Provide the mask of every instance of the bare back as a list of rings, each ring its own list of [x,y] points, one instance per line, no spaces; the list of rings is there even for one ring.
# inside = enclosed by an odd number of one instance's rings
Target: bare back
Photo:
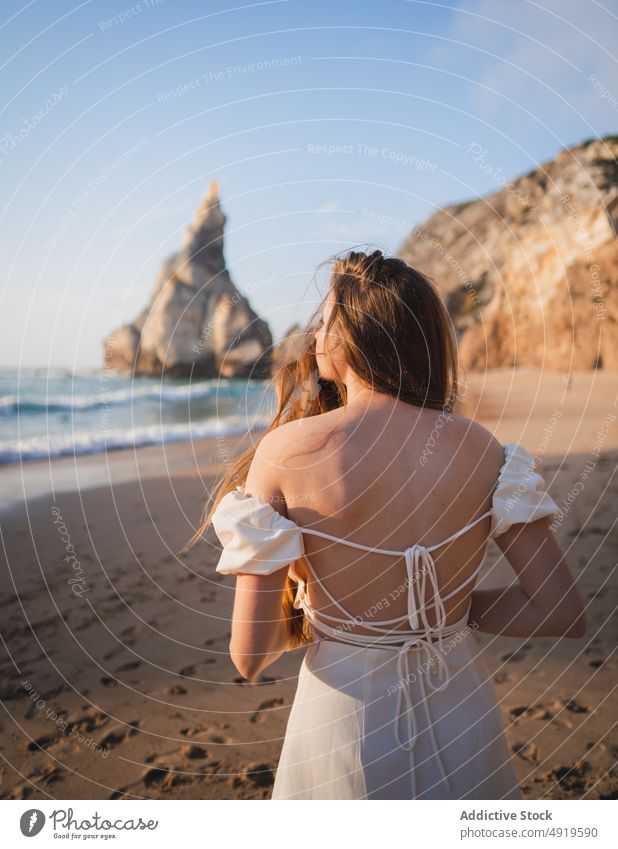
[[[485,429],[470,420],[427,409],[421,409],[395,399],[358,409],[346,407],[325,414],[289,423],[271,434],[268,457],[276,466],[277,479],[287,507],[287,516],[297,524],[370,546],[402,550],[417,542],[429,547],[440,542],[489,509],[503,459],[503,448]],[[406,571],[404,559],[365,551],[306,534],[305,551],[318,577],[351,614],[366,620],[391,619],[406,614]],[[448,593],[477,568],[483,556],[490,525],[489,516],[453,542],[433,551],[441,597]],[[302,561],[295,564],[296,571],[306,582],[311,605],[329,614],[337,612]],[[448,625],[463,616],[474,584],[470,582],[445,603]],[[356,625],[356,633],[368,633],[364,627]],[[428,610],[430,623],[435,621],[434,610]]]

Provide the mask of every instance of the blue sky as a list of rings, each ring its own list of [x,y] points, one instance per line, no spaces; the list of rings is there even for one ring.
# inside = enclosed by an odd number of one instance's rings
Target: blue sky
[[[147,302],[160,260],[179,247],[183,230],[212,178],[217,178],[227,218],[226,256],[232,279],[279,338],[294,320],[305,320],[319,295],[312,281],[317,264],[331,254],[361,243],[395,252],[409,231],[440,206],[499,189],[497,170],[509,180],[554,157],[561,149],[597,135],[618,133],[618,111],[589,79],[592,73],[618,102],[615,45],[618,41],[618,3],[576,0],[471,0],[467,2],[315,2],[296,0],[250,3],[143,0],[139,2],[3,1],[0,11],[0,162],[1,268],[0,361],[2,365],[89,367],[101,363],[101,340],[112,326],[132,319]],[[483,148],[482,161],[469,155],[471,144]]]

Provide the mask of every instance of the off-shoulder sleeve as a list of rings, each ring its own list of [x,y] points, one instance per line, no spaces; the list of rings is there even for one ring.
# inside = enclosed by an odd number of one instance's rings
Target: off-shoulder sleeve
[[[556,503],[546,491],[543,477],[533,469],[535,459],[522,445],[510,443],[504,446],[505,458],[493,496],[492,509],[492,519],[489,537],[494,538],[506,532],[513,524],[529,522],[561,512]]]
[[[269,504],[254,496],[246,495],[237,487],[222,498],[212,516],[212,524],[223,548],[216,571],[225,574],[242,571],[260,575],[267,575],[289,564],[303,555],[304,551],[302,534],[297,524],[282,515]]]

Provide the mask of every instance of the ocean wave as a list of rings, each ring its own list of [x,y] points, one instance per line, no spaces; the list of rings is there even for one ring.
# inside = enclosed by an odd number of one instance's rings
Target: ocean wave
[[[218,380],[214,382],[189,384],[177,386],[170,385],[148,386],[80,395],[59,395],[42,398],[38,396],[25,394],[19,395],[10,395],[0,398],[0,415],[8,416],[20,414],[42,414],[58,412],[77,412],[129,405],[135,401],[153,401],[165,404],[181,404],[217,395],[224,390],[226,395],[235,388],[227,381]],[[246,384],[242,384],[237,391],[246,392]]]
[[[178,442],[187,442],[212,437],[230,436],[239,435],[250,430],[262,430],[268,426],[270,418],[256,415],[250,422],[244,416],[228,416],[223,420],[215,418],[206,419],[194,424],[150,425],[127,429],[111,429],[107,431],[63,433],[45,436],[38,436],[13,442],[0,442],[0,465],[32,460],[50,459],[57,457],[91,454],[129,448]]]

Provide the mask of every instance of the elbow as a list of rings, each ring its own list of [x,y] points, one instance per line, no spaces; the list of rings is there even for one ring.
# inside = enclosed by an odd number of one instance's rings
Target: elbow
[[[557,624],[558,635],[574,639],[579,639],[585,636],[587,632],[587,624],[586,609],[580,593],[577,591],[563,601],[562,609],[557,611],[559,614],[559,620]]]
[[[245,660],[236,659],[232,658],[234,665],[241,677],[249,681],[255,680],[261,671],[261,667],[249,663]]]
[[[262,670],[261,658],[257,655],[235,652],[230,646],[230,653],[231,659],[234,665],[241,677],[249,681],[255,680]]]
[[[587,632],[587,621],[585,609],[582,606],[580,614],[570,619],[567,629],[564,633],[564,636],[575,639],[583,638]]]

